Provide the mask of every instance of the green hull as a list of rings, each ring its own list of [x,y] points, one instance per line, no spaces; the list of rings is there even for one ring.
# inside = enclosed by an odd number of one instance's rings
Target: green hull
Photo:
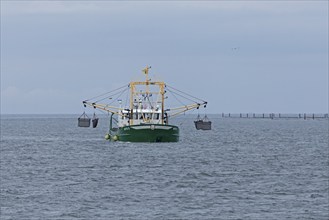
[[[132,142],[179,142],[179,127],[171,125],[149,124],[143,124],[141,125],[137,125],[127,126],[119,128],[115,131],[111,130],[110,131],[111,140],[117,141]]]

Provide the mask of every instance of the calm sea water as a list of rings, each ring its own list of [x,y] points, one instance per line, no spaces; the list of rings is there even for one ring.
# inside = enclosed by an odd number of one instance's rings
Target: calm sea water
[[[328,120],[277,119],[223,119],[215,115],[209,116],[213,123],[213,131],[197,131],[193,126],[194,115],[172,121],[181,127],[181,140],[177,143],[111,143],[104,140],[108,124],[106,118],[101,118],[97,129],[77,127],[77,115],[1,115],[1,165],[0,169],[1,207],[0,219],[7,219],[316,219],[329,219],[328,176]]]

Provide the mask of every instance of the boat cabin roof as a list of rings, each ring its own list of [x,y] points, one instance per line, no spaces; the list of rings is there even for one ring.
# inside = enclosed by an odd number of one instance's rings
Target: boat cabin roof
[[[136,112],[139,113],[161,113],[161,109],[155,110],[157,109],[133,109],[133,112],[136,113]],[[124,114],[126,114],[130,113],[130,111],[126,109],[122,110],[123,115]]]

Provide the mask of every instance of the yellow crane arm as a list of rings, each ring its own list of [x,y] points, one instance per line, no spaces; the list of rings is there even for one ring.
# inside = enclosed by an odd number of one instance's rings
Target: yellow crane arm
[[[85,107],[88,106],[102,110],[108,112],[122,116],[121,111],[118,111],[122,108],[117,107],[104,104],[93,103],[91,102],[83,101],[83,104]]]
[[[198,103],[194,103],[196,104],[192,104],[179,107],[169,109],[171,110],[169,111],[173,111],[173,113],[169,115],[172,117],[174,117],[184,112],[197,108],[202,104]],[[207,103],[203,103],[204,105]]]

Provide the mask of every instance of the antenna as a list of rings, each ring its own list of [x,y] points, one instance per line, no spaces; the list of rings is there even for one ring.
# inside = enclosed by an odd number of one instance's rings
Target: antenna
[[[147,67],[142,70],[144,73],[144,74],[148,75],[148,72],[150,68],[151,70],[151,66],[145,66]]]
[[[148,96],[149,92],[149,86],[148,85],[149,81],[148,74],[150,68],[151,70],[151,66],[145,66],[147,67],[142,70],[146,76],[146,93]]]

